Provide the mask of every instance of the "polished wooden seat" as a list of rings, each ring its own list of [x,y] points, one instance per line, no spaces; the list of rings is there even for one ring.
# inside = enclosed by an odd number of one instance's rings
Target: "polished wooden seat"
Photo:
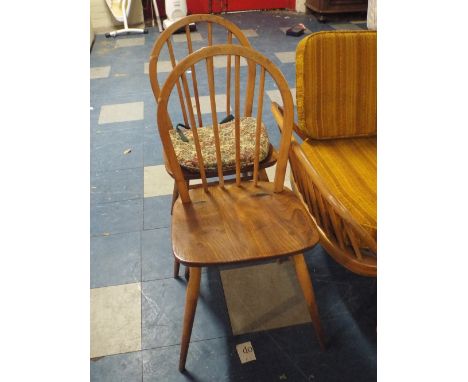
[[[175,260],[189,266],[190,274],[187,289],[179,366],[184,371],[200,287],[201,267],[214,266],[221,264],[243,263],[289,256],[293,258],[298,279],[305,298],[320,346],[324,348],[324,339],[309,272],[302,253],[316,244],[319,239],[312,219],[299,197],[283,186],[291,141],[294,110],[289,86],[279,69],[267,58],[250,48],[231,44],[203,48],[189,55],[174,68],[162,88],[157,111],[158,128],[168,165],[177,185],[179,195],[174,205],[172,217],[172,243]],[[217,181],[208,182],[201,148],[196,125],[191,123],[191,134],[196,151],[201,184],[189,186],[188,179],[177,158],[170,132],[174,125],[168,110],[170,95],[181,78],[186,99],[190,98],[184,73],[195,64],[203,64],[207,72],[212,124],[214,133],[214,144],[216,149]],[[232,148],[235,152],[235,179],[225,179],[222,164],[215,85],[215,76],[220,74],[212,68],[214,56],[234,57],[234,99],[235,141]],[[284,120],[277,157],[277,164],[273,182],[262,181],[259,154],[266,76],[272,80],[274,86],[279,89],[284,106]],[[241,177],[240,149],[241,87],[240,57],[246,58],[250,65],[257,65],[260,74],[257,93],[253,172],[250,178]],[[192,112],[189,119],[195,119]]]
[[[239,187],[235,184],[209,187],[209,192],[205,192],[202,187],[188,190],[192,203],[185,205],[179,198],[174,207],[172,223],[174,227],[172,235],[174,254],[181,263],[192,266],[233,263],[274,258],[280,256],[297,254],[314,246],[318,240],[318,234],[310,217],[300,201],[292,191],[285,189],[280,193],[275,193],[271,182],[258,182],[256,187],[253,182],[246,182]]]
[[[298,113],[298,126],[294,125],[294,130],[303,140],[302,145],[294,140],[290,148],[291,185],[308,209],[319,232],[321,245],[338,262],[354,273],[366,276],[377,276],[377,108],[376,31],[330,31],[315,33],[301,40],[296,50],[296,97]],[[272,110],[280,128],[282,124],[282,108],[277,104],[273,104]]]

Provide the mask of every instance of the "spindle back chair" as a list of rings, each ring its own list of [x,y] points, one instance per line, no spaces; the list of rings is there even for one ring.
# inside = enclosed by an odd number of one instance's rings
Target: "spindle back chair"
[[[308,213],[298,197],[290,190],[283,187],[291,140],[293,120],[293,103],[289,86],[281,72],[270,60],[253,49],[238,45],[226,44],[202,48],[179,62],[168,77],[160,93],[157,115],[159,133],[167,160],[180,193],[180,198],[175,202],[172,217],[172,242],[174,255],[178,262],[190,267],[190,274],[187,290],[181,346],[179,369],[184,370],[199,291],[202,267],[271,259],[292,256],[300,285],[304,294],[320,345],[325,346],[309,272],[303,256],[304,251],[313,247],[318,241],[318,234]],[[204,65],[207,74],[213,132],[213,144],[215,148],[217,181],[208,181],[204,164],[207,149],[200,144],[199,130],[196,126],[194,113],[189,113],[192,138],[196,148],[197,164],[202,183],[189,187],[174,146],[173,125],[168,108],[169,101],[177,82],[181,79],[183,92],[186,102],[190,97],[187,80],[184,73],[196,64]],[[273,182],[262,180],[259,173],[260,165],[259,155],[262,135],[266,131],[263,122],[264,106],[264,87],[270,80],[279,89],[284,107],[284,120],[279,144],[277,165]],[[241,87],[240,62],[241,56],[260,70],[257,98],[255,123],[249,133],[252,140],[253,170],[253,179],[241,178],[242,168],[240,159],[241,117],[240,109],[241,99]],[[220,75],[213,67],[213,59],[217,56],[234,56],[234,123],[230,131],[232,150],[221,146],[219,136],[228,128],[218,123],[217,102],[215,95],[215,75]],[[222,168],[223,156],[235,152],[235,178],[227,180]]]
[[[190,24],[195,22],[199,29],[205,23],[207,27],[207,34],[208,46],[212,46],[214,42],[222,39],[222,34],[226,32],[226,44],[235,44],[234,37],[241,46],[251,47],[249,41],[238,27],[233,23],[219,16],[208,14],[198,14],[184,17],[173,24],[162,33],[154,44],[149,61],[149,74],[152,90],[157,104],[160,100],[161,88],[158,68],[163,50],[166,46],[169,55],[171,68],[174,69],[178,61],[187,55],[193,53],[194,49],[190,29]],[[188,81],[186,72],[182,74],[181,79],[187,81],[192,97],[185,99],[180,81],[176,83],[179,107],[177,112],[181,112],[184,126],[204,126],[202,114],[202,106],[200,100],[200,91],[208,84],[198,83],[196,66],[193,66],[189,69],[192,82]],[[244,117],[251,117],[254,91],[256,76],[255,65],[248,63],[247,73],[246,94],[244,102]],[[231,97],[232,91],[232,64],[231,56],[226,56],[225,84],[222,88],[225,92],[225,117],[229,117],[232,107]],[[264,168],[272,166],[276,163],[276,153],[271,145],[267,156],[260,162],[260,177],[265,180],[269,179]],[[178,49],[175,49],[172,40],[175,33],[181,30],[185,31],[186,49],[179,49],[179,45],[185,45],[184,42],[177,43]],[[192,179],[201,179],[200,173],[194,167],[189,171],[183,168],[188,185]],[[248,176],[253,168],[252,163],[244,163],[243,176]],[[173,205],[179,194],[176,182],[174,185],[172,204]],[[231,168],[224,166],[223,171],[227,176],[236,172]],[[208,169],[204,172],[207,177],[216,177],[217,173]],[[171,170],[164,157],[167,172],[173,177]],[[194,112],[196,119],[190,119]],[[174,273],[178,273],[177,265]],[[219,29],[224,30],[219,33]]]

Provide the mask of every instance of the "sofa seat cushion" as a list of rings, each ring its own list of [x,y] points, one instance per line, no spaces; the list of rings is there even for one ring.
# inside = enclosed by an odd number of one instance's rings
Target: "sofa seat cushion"
[[[198,161],[192,131],[188,129],[182,129],[183,133],[188,140],[188,143],[182,139],[177,131],[174,129],[169,132],[176,155],[181,167],[190,171],[199,172]],[[253,165],[255,154],[256,128],[256,118],[252,117],[245,117],[240,119],[240,154],[241,168],[249,167]],[[219,129],[222,164],[224,170],[235,170],[235,121],[230,122],[218,125]],[[216,150],[214,132],[212,126],[206,126],[197,129],[203,158],[204,166],[206,170],[217,170],[217,163]],[[260,138],[260,147],[259,160],[260,162],[267,157],[270,149],[270,144],[266,130],[262,123]]]
[[[328,140],[314,140],[309,138],[300,145],[310,162],[328,187],[331,193],[344,205],[359,224],[370,233],[373,238],[377,240],[377,137],[355,138]]]

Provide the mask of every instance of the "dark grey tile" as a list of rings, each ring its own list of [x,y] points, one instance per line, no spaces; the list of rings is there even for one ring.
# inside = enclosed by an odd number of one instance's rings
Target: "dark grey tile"
[[[91,203],[102,203],[141,198],[143,197],[143,170],[142,166],[137,168],[116,170],[95,173],[91,177]]]
[[[90,361],[90,378],[91,382],[114,382],[118,381],[133,382],[142,382],[142,356],[141,352],[133,352],[131,353],[120,354],[98,358]]]
[[[290,357],[279,349],[266,332],[245,337],[236,337],[218,338],[190,343],[186,366],[186,370],[183,374],[178,371],[178,365],[180,346],[173,346],[143,351],[143,381],[185,381],[189,380],[202,381],[276,381],[280,380],[299,381],[306,381],[305,375],[292,361]],[[241,364],[235,345],[251,341],[257,360]]]
[[[132,200],[93,205],[91,208],[91,235],[97,236],[105,234],[112,234],[130,232],[141,231],[143,228],[143,199],[134,199]]]
[[[185,301],[186,282],[184,278],[176,279],[171,278],[142,283],[142,349],[146,349],[164,346],[179,344],[182,331],[183,314]],[[192,334],[193,341],[231,335],[229,321],[223,295],[222,286],[217,272],[211,271],[202,273],[200,293]]]
[[[90,268],[91,288],[96,288],[137,282],[141,281],[141,269],[140,254],[141,242],[140,232],[132,232],[107,236],[91,237],[91,259]]]
[[[144,166],[159,165],[164,164],[163,153],[163,149],[162,144],[158,135],[155,133],[151,136],[146,137],[144,144]]]
[[[172,195],[167,195],[163,196],[151,197],[144,199],[144,229],[147,230],[159,228],[169,227],[171,220],[171,212]]]
[[[99,172],[139,167],[143,168],[143,143],[136,142],[139,138],[134,139],[136,140],[126,142],[98,144],[91,147],[91,172]]]
[[[172,251],[171,234],[170,228],[160,228],[158,229],[142,231],[142,281],[154,280],[159,279],[169,278],[173,276],[173,267],[174,259]]]

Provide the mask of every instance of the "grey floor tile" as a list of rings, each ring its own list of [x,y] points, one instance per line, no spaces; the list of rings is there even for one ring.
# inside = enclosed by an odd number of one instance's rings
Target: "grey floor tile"
[[[91,360],[90,367],[90,378],[91,382],[114,382],[118,381],[133,382],[142,382],[142,352],[132,352],[130,353],[114,355]]]
[[[120,144],[107,144],[103,146],[95,147],[91,152],[91,172],[98,172],[125,169],[138,168],[136,167],[143,168],[143,143],[138,143],[128,144],[122,143]]]
[[[90,268],[91,288],[98,288],[108,286],[133,283],[141,281],[141,258],[140,254],[141,250],[141,232],[132,232],[107,236],[91,237],[91,259]]]
[[[165,196],[160,196],[154,197],[144,198],[144,229],[147,230],[166,227],[170,227],[171,217],[171,207],[172,195],[167,195]]]
[[[154,131],[151,131],[145,139],[144,146],[144,151],[143,156],[144,166],[160,165],[164,163],[163,154],[163,149],[162,144],[159,138]]]
[[[91,235],[95,236],[130,232],[141,231],[143,228],[143,199],[135,199],[124,201],[93,205],[91,208]]]
[[[173,277],[173,267],[174,259],[172,251],[171,233],[170,228],[160,228],[158,229],[142,231],[142,280],[145,281],[168,278]]]
[[[131,47],[144,45],[145,43],[145,37],[135,37],[129,38],[131,37],[125,38],[121,38],[121,37],[117,39],[115,44],[115,48],[126,48]]]
[[[171,278],[169,279],[157,280],[142,283],[142,349],[180,344],[185,299],[186,283],[184,278],[177,279]],[[202,274],[200,294],[191,338],[193,341],[231,335],[227,313],[223,297],[222,287],[218,274],[211,270]]]
[[[177,370],[180,346],[173,346],[143,351],[143,381],[185,381],[189,380],[202,381],[246,381],[253,382],[286,380],[291,381],[307,381],[303,373],[281,349],[276,347],[273,341],[266,335],[262,334],[257,336],[220,338],[194,342],[190,344],[187,360],[185,373],[181,374]],[[256,357],[255,361],[241,364],[235,345],[251,341]]]
[[[91,203],[102,203],[120,201],[141,198],[143,197],[143,168],[139,167],[135,168],[115,170],[95,173],[91,177]]]

